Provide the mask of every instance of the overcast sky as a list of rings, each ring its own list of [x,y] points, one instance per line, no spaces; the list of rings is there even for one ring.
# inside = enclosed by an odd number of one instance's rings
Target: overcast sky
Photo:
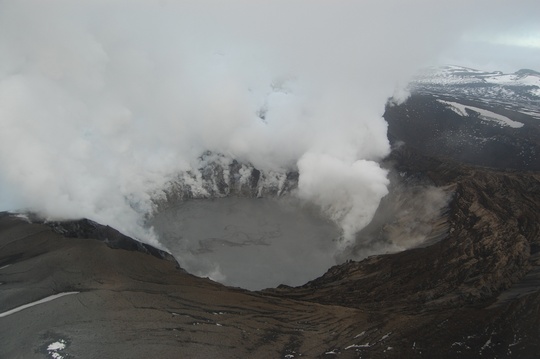
[[[458,40],[442,51],[439,57],[439,62],[475,67],[484,70],[498,70],[506,72],[512,72],[524,68],[540,71],[540,22],[536,16],[540,10],[538,3],[530,3],[517,1],[514,6],[516,10],[525,16],[505,16],[504,10],[499,16],[504,20],[488,20],[484,26],[477,26],[462,34]],[[479,25],[483,23],[479,13]]]

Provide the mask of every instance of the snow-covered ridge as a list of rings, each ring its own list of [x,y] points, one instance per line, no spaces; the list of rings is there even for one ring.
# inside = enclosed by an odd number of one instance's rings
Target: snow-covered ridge
[[[483,81],[475,76],[478,75],[482,75],[487,73],[481,71],[464,67],[454,66],[445,66],[443,67],[430,67],[423,70],[413,79],[413,84],[428,84],[447,85],[462,84],[479,83]]]
[[[499,75],[491,76],[487,76],[483,79],[489,83],[501,84],[510,85],[533,86],[540,88],[540,75],[529,75],[507,74],[503,74]]]
[[[523,69],[511,74],[505,74],[499,71],[489,72],[458,66],[431,67],[423,70],[409,83],[409,90],[413,93],[440,94],[449,96],[472,98],[493,104],[498,103],[509,109],[525,113],[531,112],[540,114],[540,73],[532,70]]]
[[[505,116],[483,109],[476,107],[464,105],[456,102],[447,101],[441,100],[437,100],[438,102],[443,104],[459,115],[463,117],[469,117],[469,111],[472,111],[478,114],[478,116],[481,120],[486,121],[495,122],[501,126],[505,126],[515,128],[520,128],[524,126],[524,124],[520,122],[514,121]]]
[[[499,71],[493,72],[487,72],[470,68],[457,66],[453,66],[436,67],[432,67],[424,70],[414,79],[414,83],[445,84],[478,84],[482,83],[507,85],[516,86],[534,86],[540,89],[540,73],[532,70],[523,69],[511,74],[505,74]]]
[[[234,195],[242,197],[277,197],[288,194],[298,186],[298,173],[282,171],[261,171],[249,164],[239,162],[227,156],[208,152],[200,158],[199,168],[189,171],[179,173],[166,187],[163,191],[154,193],[153,200],[159,206],[167,205],[167,203],[193,198],[216,198]]]

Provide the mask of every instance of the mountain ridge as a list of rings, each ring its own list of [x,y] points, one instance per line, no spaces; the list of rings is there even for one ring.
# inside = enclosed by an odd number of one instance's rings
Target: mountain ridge
[[[536,71],[523,69],[511,74],[505,74],[499,71],[493,72],[487,72],[459,66],[450,65],[439,67],[433,67],[425,69],[415,76],[409,84],[408,88],[411,93],[451,96],[457,98],[471,98],[490,105],[498,105],[507,109],[515,111],[530,112],[535,118],[540,118],[540,75]]]

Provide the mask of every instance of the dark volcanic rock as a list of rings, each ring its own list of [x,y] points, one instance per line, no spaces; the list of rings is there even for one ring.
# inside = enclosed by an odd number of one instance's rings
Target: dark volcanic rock
[[[96,239],[105,242],[110,248],[137,251],[150,254],[158,258],[165,259],[177,263],[173,256],[166,252],[149,245],[133,239],[121,233],[115,229],[109,226],[105,226],[87,219],[70,221],[48,221],[42,223],[52,228],[54,232],[58,233],[66,237],[77,238]]]
[[[537,338],[540,333],[540,316],[528,317],[540,309],[540,257],[538,253],[540,242],[540,174],[474,168],[424,157],[406,148],[402,148],[392,155],[400,170],[410,173],[419,172],[429,177],[438,185],[453,185],[455,189],[449,212],[450,232],[445,239],[429,247],[414,249],[391,255],[374,256],[360,262],[351,262],[331,268],[325,275],[297,288],[281,288],[271,291],[274,295],[299,300],[306,300],[329,305],[339,305],[367,310],[385,317],[380,319],[395,336],[386,342],[402,351],[396,357],[411,356],[419,353],[403,349],[414,342],[426,357],[535,357],[539,347]],[[396,322],[394,316],[398,314],[410,316],[407,323]]]
[[[109,248],[104,242],[92,239],[66,237],[52,230],[50,226],[29,223],[23,219],[4,215],[0,221],[0,358],[53,358],[54,351],[46,349],[53,343],[64,343],[66,347],[56,352],[66,358],[155,358],[213,358],[217,357],[228,358],[242,357],[273,358],[301,353],[309,357],[318,357],[335,348],[343,348],[358,331],[365,328],[366,316],[358,310],[276,298],[227,287],[177,270],[173,263],[139,251]],[[57,294],[66,295],[10,314],[10,311]],[[331,325],[336,332],[328,332]]]
[[[512,111],[497,105],[490,105],[467,98],[459,98],[436,96],[430,94],[412,95],[405,103],[400,105],[388,106],[384,116],[389,124],[388,137],[393,142],[405,142],[408,146],[425,155],[448,159],[474,165],[504,169],[513,169],[523,171],[540,170],[540,120],[516,111]],[[469,112],[469,116],[460,116],[438,100],[442,99],[496,112],[524,124],[523,127],[517,128],[497,125],[494,121],[483,121],[479,118],[477,113]]]

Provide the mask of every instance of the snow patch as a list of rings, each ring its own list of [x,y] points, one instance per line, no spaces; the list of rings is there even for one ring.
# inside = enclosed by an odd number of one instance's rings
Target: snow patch
[[[456,102],[446,101],[438,99],[437,101],[443,104],[453,111],[459,115],[463,117],[469,117],[467,110],[475,112],[479,114],[479,118],[485,121],[489,121],[494,122],[501,126],[507,126],[513,128],[520,128],[524,126],[524,124],[520,122],[514,121],[505,116],[483,109],[476,107],[461,104]]]
[[[522,76],[517,75],[513,74],[506,74],[504,75],[485,77],[486,82],[491,83],[505,85],[510,85],[535,86],[540,87],[540,77],[532,75]]]
[[[509,343],[509,348],[517,345],[520,343],[522,338],[517,338],[516,334],[515,336],[514,334],[514,339],[512,343],[510,345]]]
[[[65,293],[61,293],[50,296],[34,302],[23,305],[5,312],[1,313],[0,314],[0,318],[8,316],[15,313],[31,307],[51,301],[67,295],[77,294],[80,292],[63,292]]]
[[[412,79],[408,88],[413,92],[426,93],[431,95],[435,94],[454,95],[466,98],[474,98],[487,103],[497,103],[503,105],[511,105],[511,109],[515,109],[516,105],[523,106],[528,109],[536,109],[540,93],[540,75],[532,71],[519,71],[513,74],[504,74],[499,71],[487,72],[456,66],[445,66],[425,69]]]
[[[64,356],[60,353],[59,352],[64,350],[66,347],[66,341],[62,339],[59,340],[59,341],[51,343],[47,348],[47,351],[50,356],[50,358],[55,359],[64,359]]]
[[[367,348],[371,347],[371,344],[369,343],[365,343],[367,344],[360,344],[362,345],[354,344],[346,347],[345,350],[347,350],[357,348]]]
[[[504,74],[500,72],[487,72],[459,66],[450,66],[426,68],[415,77],[414,81],[418,83],[444,85],[464,84],[485,83],[500,85],[519,86],[535,86],[540,88],[540,76],[533,74],[524,75],[520,74]]]
[[[487,348],[488,348],[492,345],[491,336],[482,347],[480,350],[480,354]]]
[[[18,213],[20,214],[15,214],[14,217],[21,219],[22,219],[28,223],[31,223],[31,221],[28,216],[27,214],[22,214]]]
[[[55,342],[50,344],[47,348],[48,351],[56,351],[65,349],[66,345],[64,340],[59,340],[61,341]]]
[[[523,114],[528,115],[535,118],[539,118],[540,120],[540,112],[530,111],[522,110],[518,111]],[[538,94],[539,96],[540,94],[540,89]]]

